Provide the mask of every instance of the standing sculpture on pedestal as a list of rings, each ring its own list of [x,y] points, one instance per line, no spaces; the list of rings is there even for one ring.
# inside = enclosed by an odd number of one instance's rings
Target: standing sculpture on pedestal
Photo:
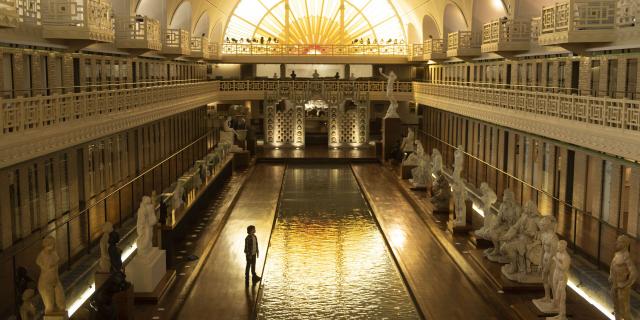
[[[55,243],[55,238],[48,236],[43,241],[43,248],[37,257],[36,263],[40,268],[41,272],[38,281],[38,290],[45,307],[45,316],[49,315],[54,316],[61,316],[63,313],[66,318],[64,289],[59,279],[58,271],[59,257],[56,251]]]
[[[556,295],[555,290],[553,294],[554,299],[552,301],[552,291],[555,287],[554,277],[555,277],[553,273],[556,267],[554,265],[554,259],[558,246],[558,237],[555,232],[556,224],[556,219],[552,216],[546,216],[539,220],[539,228],[544,231],[539,233],[536,241],[540,243],[543,249],[542,263],[542,280],[545,292],[545,297],[538,299],[534,299],[533,302],[539,310],[546,313],[557,312],[557,305],[554,303]]]
[[[401,145],[401,149],[403,153],[403,159],[408,160],[408,157],[414,154],[416,142],[415,141],[415,134],[413,129],[409,127],[407,136],[403,138],[402,144]],[[411,165],[417,165],[417,160],[416,163]]]
[[[171,201],[173,210],[177,211],[183,204],[184,203],[182,199],[184,192],[184,186],[182,181],[178,180],[174,189]]]
[[[560,320],[566,320],[566,288],[568,280],[568,275],[571,263],[571,256],[566,252],[567,243],[563,240],[557,241],[557,253],[552,257],[554,266],[553,275],[553,304],[558,313],[558,315],[554,317],[547,317],[547,319]]]
[[[393,96],[394,88],[394,83],[397,79],[396,74],[391,70],[388,75],[383,73],[381,68],[379,68],[379,73],[387,80],[386,91],[386,95],[390,102],[390,104],[386,114],[384,118],[401,118],[397,112],[398,104],[397,99]]]
[[[100,246],[100,256],[99,263],[97,268],[97,272],[108,273],[110,269],[110,260],[108,250],[109,242],[109,235],[113,230],[113,225],[108,221],[103,224],[102,229],[103,232],[101,238],[99,246]]]
[[[454,154],[454,164],[453,179],[459,178],[463,169],[464,163],[464,147],[460,144],[455,151]]]
[[[451,186],[453,190],[452,192],[454,203],[454,215],[455,213],[454,226],[459,227],[466,226],[466,205],[467,193],[465,184],[463,179],[455,176]]]
[[[611,285],[611,292],[614,305],[614,315],[617,320],[628,320],[632,319],[630,308],[630,291],[637,278],[637,270],[630,256],[630,249],[631,241],[629,237],[625,235],[620,235],[617,239],[615,249],[616,251],[611,263],[609,281]]]
[[[431,198],[430,201],[434,206],[434,211],[441,212],[447,212],[451,194],[451,190],[448,182],[442,173],[443,163],[441,154],[435,147],[432,151],[431,162],[431,174],[434,178],[432,184]]]
[[[152,248],[154,227],[157,222],[157,218],[155,214],[155,210],[152,205],[150,197],[146,196],[143,196],[140,206],[137,212],[137,222],[136,229],[138,237],[136,241],[138,253],[138,255],[143,256],[147,255]]]
[[[480,190],[482,194],[479,199],[482,201],[482,208],[484,216],[483,227],[475,232],[475,235],[481,238],[485,239],[490,240],[490,233],[498,222],[496,216],[491,209],[491,207],[497,200],[497,196],[493,190],[489,186],[486,182],[482,182],[480,186]]]
[[[431,157],[432,161],[432,165],[431,172],[433,174],[437,177],[441,175],[441,171],[443,166],[443,162],[442,157],[438,149],[434,148],[433,148]]]

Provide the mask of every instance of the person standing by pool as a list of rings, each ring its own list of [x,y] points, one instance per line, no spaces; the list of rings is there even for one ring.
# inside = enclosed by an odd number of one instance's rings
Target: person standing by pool
[[[255,270],[256,260],[259,256],[259,252],[257,238],[255,235],[256,229],[252,224],[247,227],[247,232],[248,234],[245,239],[244,252],[246,256],[245,279],[245,285],[249,286],[248,285],[249,281],[249,270],[251,269],[253,283],[259,282],[262,279],[256,274]]]

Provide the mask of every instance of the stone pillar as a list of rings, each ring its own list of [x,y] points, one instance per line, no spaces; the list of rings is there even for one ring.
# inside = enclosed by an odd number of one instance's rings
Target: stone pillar
[[[390,159],[390,153],[394,145],[397,141],[402,139],[401,124],[402,124],[400,118],[387,118],[383,119],[382,138],[382,161],[385,162]]]

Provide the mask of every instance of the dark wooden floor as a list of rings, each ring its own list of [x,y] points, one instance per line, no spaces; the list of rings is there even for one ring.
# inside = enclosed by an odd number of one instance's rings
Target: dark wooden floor
[[[460,268],[435,237],[397,187],[395,183],[383,173],[383,167],[375,164],[353,164],[352,168],[383,232],[420,309],[428,319],[511,319],[518,318],[514,311],[504,304],[498,303],[491,297],[496,293],[479,289]]]
[[[256,267],[256,272],[261,275],[275,215],[285,167],[284,165],[270,164],[258,164],[255,168],[253,174],[246,183],[238,201],[227,221],[218,239],[185,301],[177,319],[247,319],[251,316],[257,294],[258,285],[245,288],[244,279],[245,258],[243,253],[244,239],[246,235],[246,227],[251,224],[256,225],[259,245],[261,251]]]
[[[299,149],[290,148],[270,149],[259,149],[256,156],[259,161],[270,160],[304,159],[311,160],[336,159],[363,159],[376,160],[375,149],[372,145],[365,148],[351,149],[332,149],[325,145],[309,145]]]

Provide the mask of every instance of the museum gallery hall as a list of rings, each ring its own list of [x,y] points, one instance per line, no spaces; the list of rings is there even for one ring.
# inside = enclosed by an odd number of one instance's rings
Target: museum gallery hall
[[[210,319],[218,320],[371,319],[487,320],[526,319],[640,320],[640,286],[637,281],[640,256],[640,0],[0,0],[0,318],[17,320]]]

